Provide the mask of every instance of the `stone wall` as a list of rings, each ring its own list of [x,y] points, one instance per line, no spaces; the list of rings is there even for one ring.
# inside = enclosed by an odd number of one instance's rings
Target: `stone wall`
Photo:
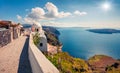
[[[0,47],[4,46],[11,42],[15,39],[17,39],[20,35],[20,29],[11,27],[12,28],[8,29],[0,30]]]
[[[1,47],[11,42],[11,31],[8,29],[4,30],[1,30],[0,33],[0,47]]]
[[[18,37],[18,29],[17,28],[13,28],[13,39],[19,38]]]

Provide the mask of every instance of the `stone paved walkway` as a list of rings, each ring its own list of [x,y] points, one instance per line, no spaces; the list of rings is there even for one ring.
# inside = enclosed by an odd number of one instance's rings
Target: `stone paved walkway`
[[[30,65],[28,58],[28,44],[29,40],[26,36],[23,36],[19,37],[19,38],[15,40],[11,43],[1,48],[0,49],[0,73],[32,73]]]

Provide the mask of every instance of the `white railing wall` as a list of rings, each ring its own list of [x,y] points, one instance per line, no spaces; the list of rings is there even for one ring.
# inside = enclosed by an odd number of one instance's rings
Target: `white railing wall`
[[[34,45],[32,35],[30,35],[29,42],[29,52],[28,50],[29,58],[32,70],[33,73],[59,73],[58,69],[48,60],[38,48]]]

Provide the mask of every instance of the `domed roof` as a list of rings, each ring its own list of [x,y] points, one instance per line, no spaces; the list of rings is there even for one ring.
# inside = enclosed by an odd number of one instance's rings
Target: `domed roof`
[[[40,33],[40,37],[47,39],[46,38],[46,37],[44,33],[44,31],[40,32],[38,33]]]
[[[36,22],[35,24],[39,27],[42,27],[40,23]]]

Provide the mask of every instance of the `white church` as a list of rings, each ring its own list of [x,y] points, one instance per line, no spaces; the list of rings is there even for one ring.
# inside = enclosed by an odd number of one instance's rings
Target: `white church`
[[[39,49],[43,52],[48,52],[47,43],[47,39],[45,35],[43,29],[42,31],[42,27],[38,22],[37,24],[33,24],[31,28],[32,33],[35,34],[37,30],[38,34],[39,33],[40,38],[39,42],[40,41],[38,45],[37,45]]]

